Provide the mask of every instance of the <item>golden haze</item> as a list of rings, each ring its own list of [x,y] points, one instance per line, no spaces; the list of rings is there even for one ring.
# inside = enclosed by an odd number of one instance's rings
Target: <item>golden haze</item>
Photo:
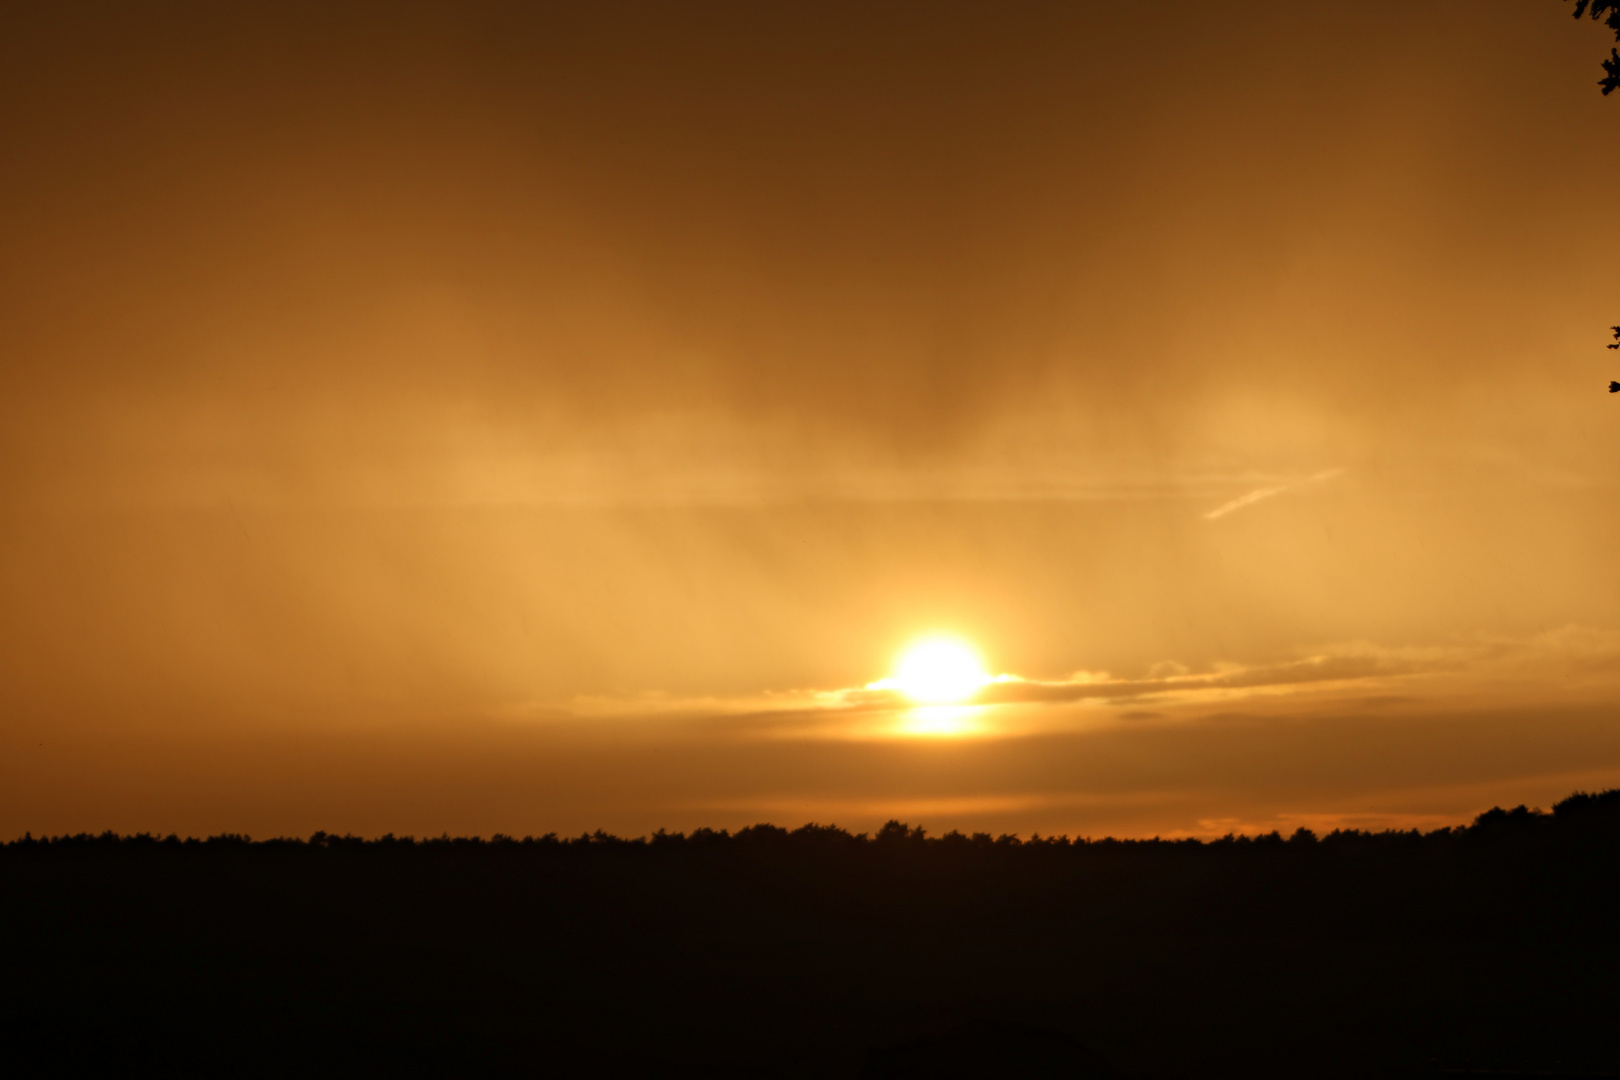
[[[362,4],[7,9],[0,39],[0,231],[0,697],[0,835],[81,830],[416,833],[734,827],[758,820],[1129,835],[1334,824],[1445,824],[1495,802],[1548,803],[1575,787],[1620,784],[1620,404],[1602,391],[1620,364],[1599,345],[1619,314],[1606,185],[1620,163],[1619,106],[1593,89],[1604,33],[1551,4],[1370,2],[1320,11],[1279,0],[1246,4]],[[873,684],[905,642],[942,630],[971,642],[1013,679],[984,685],[964,712],[919,713]]]

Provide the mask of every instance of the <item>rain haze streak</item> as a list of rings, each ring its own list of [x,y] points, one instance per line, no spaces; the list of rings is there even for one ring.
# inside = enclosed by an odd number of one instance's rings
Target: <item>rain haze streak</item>
[[[859,830],[914,808],[928,828],[1169,834],[1312,820],[1440,823],[1497,802],[1549,803],[1574,787],[1620,783],[1620,425],[1603,338],[1616,316],[1616,205],[1582,197],[1620,172],[1620,104],[1591,85],[1612,34],[1554,3],[1373,1],[1330,7],[1260,0],[1234,4],[1031,3],[7,5],[0,20],[0,760],[0,836],[70,830],[419,833],[682,828],[830,819]],[[938,636],[965,643],[982,666],[943,667],[914,698],[881,687],[908,645]]]

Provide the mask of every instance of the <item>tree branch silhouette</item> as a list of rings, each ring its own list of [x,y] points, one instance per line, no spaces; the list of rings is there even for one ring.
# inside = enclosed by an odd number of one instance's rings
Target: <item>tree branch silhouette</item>
[[[1615,40],[1620,42],[1620,0],[1575,0],[1574,18],[1579,19],[1586,15],[1595,20],[1602,19],[1605,26],[1615,33]],[[1611,57],[1601,63],[1605,76],[1599,83],[1602,94],[1606,96],[1620,86],[1620,51],[1611,47]]]
[[[1614,32],[1616,42],[1620,42],[1620,0],[1575,0],[1573,16],[1577,21],[1585,15],[1595,21],[1601,19],[1606,27]],[[1620,86],[1620,50],[1611,47],[1611,57],[1601,63],[1605,76],[1598,83],[1604,96],[1608,95]],[[1620,350],[1620,326],[1613,326],[1615,342],[1607,345],[1607,349]],[[1620,381],[1610,381],[1609,393],[1620,393]]]

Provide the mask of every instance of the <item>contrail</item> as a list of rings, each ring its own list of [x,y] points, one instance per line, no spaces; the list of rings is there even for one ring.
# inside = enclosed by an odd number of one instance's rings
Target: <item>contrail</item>
[[[1334,478],[1347,472],[1343,467],[1319,472],[1304,480],[1289,484],[1257,489],[1230,501],[1203,515],[1206,520],[1216,520],[1238,510],[1283,493]]]

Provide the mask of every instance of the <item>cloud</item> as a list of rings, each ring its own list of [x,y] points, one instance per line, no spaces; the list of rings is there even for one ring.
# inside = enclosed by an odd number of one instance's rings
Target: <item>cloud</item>
[[[1062,679],[1035,679],[1003,674],[958,705],[919,706],[898,691],[863,687],[774,691],[750,695],[693,698],[652,694],[574,699],[567,711],[578,722],[650,720],[670,733],[847,740],[906,739],[935,735],[993,737],[1073,730],[1116,720],[1153,724],[1245,715],[1305,714],[1353,703],[1357,711],[1387,713],[1547,702],[1612,701],[1620,689],[1620,633],[1572,625],[1526,638],[1479,638],[1437,647],[1395,648],[1362,641],[1336,644],[1297,659],[1255,664],[1223,663],[1199,672],[1169,661],[1153,665],[1143,677],[1123,677],[1084,670]],[[542,718],[537,708],[511,710],[507,719]]]
[[[1347,469],[1338,468],[1319,472],[1301,481],[1256,489],[1230,501],[1203,515],[1206,520],[1216,520],[1236,511],[1281,494],[1330,480],[1345,473]]]
[[[572,709],[578,717],[656,717],[702,721],[780,734],[863,737],[914,734],[923,729],[892,721],[920,711],[981,711],[988,708],[1091,702],[1119,704],[1149,702],[1165,705],[1201,701],[1230,701],[1333,685],[1370,684],[1394,678],[1461,670],[1468,661],[1459,653],[1443,650],[1403,651],[1358,644],[1339,651],[1268,665],[1221,664],[1211,671],[1192,673],[1175,664],[1155,665],[1154,673],[1142,678],[1119,678],[1104,672],[1080,672],[1061,680],[1038,680],[1003,674],[961,705],[919,707],[898,690],[863,687],[779,691],[733,698],[683,698],[661,695],[576,698]],[[986,733],[1004,732],[1002,725],[973,724],[963,729]],[[1122,716],[1139,719],[1149,715],[1137,710]]]
[[[1253,666],[1229,665],[1207,673],[1191,673],[1139,679],[1116,679],[1085,674],[1064,681],[1006,680],[988,686],[980,699],[986,703],[1070,702],[1091,699],[1137,699],[1170,695],[1183,697],[1200,692],[1262,691],[1311,684],[1358,681],[1438,670],[1435,662],[1424,663],[1377,652],[1357,654],[1321,655],[1278,664]]]

